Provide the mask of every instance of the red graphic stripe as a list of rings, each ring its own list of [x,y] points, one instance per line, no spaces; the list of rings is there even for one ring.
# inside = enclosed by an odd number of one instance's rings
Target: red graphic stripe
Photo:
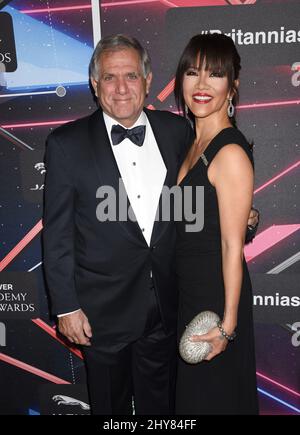
[[[71,345],[69,345],[63,340],[58,336],[56,330],[52,328],[52,327],[42,320],[38,318],[34,319],[31,319],[33,323],[34,323],[39,327],[42,329],[53,338],[61,344],[67,348],[74,354],[81,359],[83,359],[83,357],[81,351]]]
[[[40,220],[24,237],[0,262],[0,272],[4,270],[7,266],[33,239],[42,229],[42,220]]]
[[[36,14],[54,12],[63,12],[80,11],[86,9],[90,9],[92,8],[91,4],[82,4],[84,5],[79,5],[60,7],[29,9],[20,10],[21,13],[28,14]],[[110,3],[101,3],[101,7],[107,8],[108,7],[114,7],[123,6],[134,5],[159,2],[161,0],[128,0],[124,1],[118,1]]]
[[[277,386],[287,391],[292,394],[296,395],[296,396],[300,397],[300,393],[276,381],[261,373],[260,372],[256,372],[257,376],[261,377],[262,379],[266,380],[271,383],[272,383]]]
[[[157,96],[158,99],[162,102],[174,91],[175,79],[174,77],[167,85]]]
[[[71,383],[67,381],[57,377],[49,373],[27,364],[21,361],[11,357],[2,353],[0,353],[0,360],[1,360],[9,364],[31,373],[35,375],[45,379],[53,383],[58,384],[69,384]]]
[[[106,8],[124,6],[149,4],[154,3],[160,3],[163,5],[173,8],[177,7],[206,6],[224,6],[229,4],[224,0],[158,0],[125,0],[123,1],[117,1],[108,3],[106,2],[101,3],[101,7]],[[20,10],[21,13],[28,14],[36,14],[58,12],[74,12],[93,8],[92,7],[91,4],[81,4],[83,5],[78,5],[58,7],[41,8],[33,9],[26,9]],[[228,0],[232,5],[239,4],[252,4],[256,2],[256,0],[247,0],[243,1],[237,0]]]
[[[257,0],[243,0],[245,1],[237,0],[171,0],[126,0],[122,1],[117,1],[109,3],[105,2],[101,3],[101,7],[107,8],[112,7],[126,6],[143,4],[152,3],[160,3],[166,6],[173,8],[177,7],[210,6],[225,6],[229,3],[232,5],[250,4],[254,4]],[[20,10],[21,13],[28,14],[34,14],[54,12],[74,12],[92,8],[91,4],[83,4],[79,5],[47,8],[29,9]]]

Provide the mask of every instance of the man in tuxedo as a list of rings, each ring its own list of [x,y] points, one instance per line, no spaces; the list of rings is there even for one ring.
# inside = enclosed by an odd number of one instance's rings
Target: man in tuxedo
[[[133,395],[136,414],[172,414],[176,371],[176,333],[177,299],[174,266],[175,231],[172,222],[155,221],[156,210],[161,202],[161,192],[164,185],[170,187],[175,185],[180,163],[193,139],[193,132],[187,120],[167,112],[146,110],[143,106],[153,78],[148,54],[135,39],[121,34],[104,38],[98,43],[90,63],[90,77],[100,108],[90,116],[59,127],[49,136],[46,151],[46,168],[44,228],[43,235],[45,272],[50,293],[53,313],[57,315],[59,330],[72,342],[83,346],[92,414],[131,414]],[[118,196],[120,192],[119,178],[125,186],[127,198],[136,220],[110,219],[99,221],[96,212],[99,201],[98,187],[111,186]]]

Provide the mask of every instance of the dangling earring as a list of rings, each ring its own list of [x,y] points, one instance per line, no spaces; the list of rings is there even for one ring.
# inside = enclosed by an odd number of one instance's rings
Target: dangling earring
[[[235,108],[232,102],[232,98],[229,98],[228,101],[229,101],[229,105],[227,111],[229,117],[232,118],[234,116]]]

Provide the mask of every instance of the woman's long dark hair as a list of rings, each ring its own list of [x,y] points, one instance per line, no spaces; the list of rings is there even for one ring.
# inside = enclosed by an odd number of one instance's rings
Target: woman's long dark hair
[[[178,109],[187,116],[185,109],[185,103],[183,95],[183,85],[184,75],[190,67],[196,67],[201,69],[204,64],[206,70],[212,71],[220,73],[228,78],[228,88],[234,92],[232,101],[235,105],[238,100],[238,90],[235,85],[234,81],[238,79],[240,68],[240,57],[232,39],[226,35],[214,33],[215,34],[209,34],[197,35],[192,38],[184,50],[179,61],[176,73],[175,86],[174,94]],[[194,121],[193,114],[189,112],[188,116]],[[231,119],[235,125],[235,120],[232,117]]]

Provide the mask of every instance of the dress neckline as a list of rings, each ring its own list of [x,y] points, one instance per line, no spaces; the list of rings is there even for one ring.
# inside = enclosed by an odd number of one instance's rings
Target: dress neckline
[[[188,175],[190,175],[194,168],[198,166],[199,162],[202,160],[207,167],[208,163],[205,153],[218,136],[226,130],[231,129],[235,129],[235,127],[231,126],[230,127],[226,127],[220,130],[210,141],[205,149],[202,153],[198,158],[194,164],[188,171],[181,181],[176,185],[179,186],[180,186],[185,179],[186,179]]]

